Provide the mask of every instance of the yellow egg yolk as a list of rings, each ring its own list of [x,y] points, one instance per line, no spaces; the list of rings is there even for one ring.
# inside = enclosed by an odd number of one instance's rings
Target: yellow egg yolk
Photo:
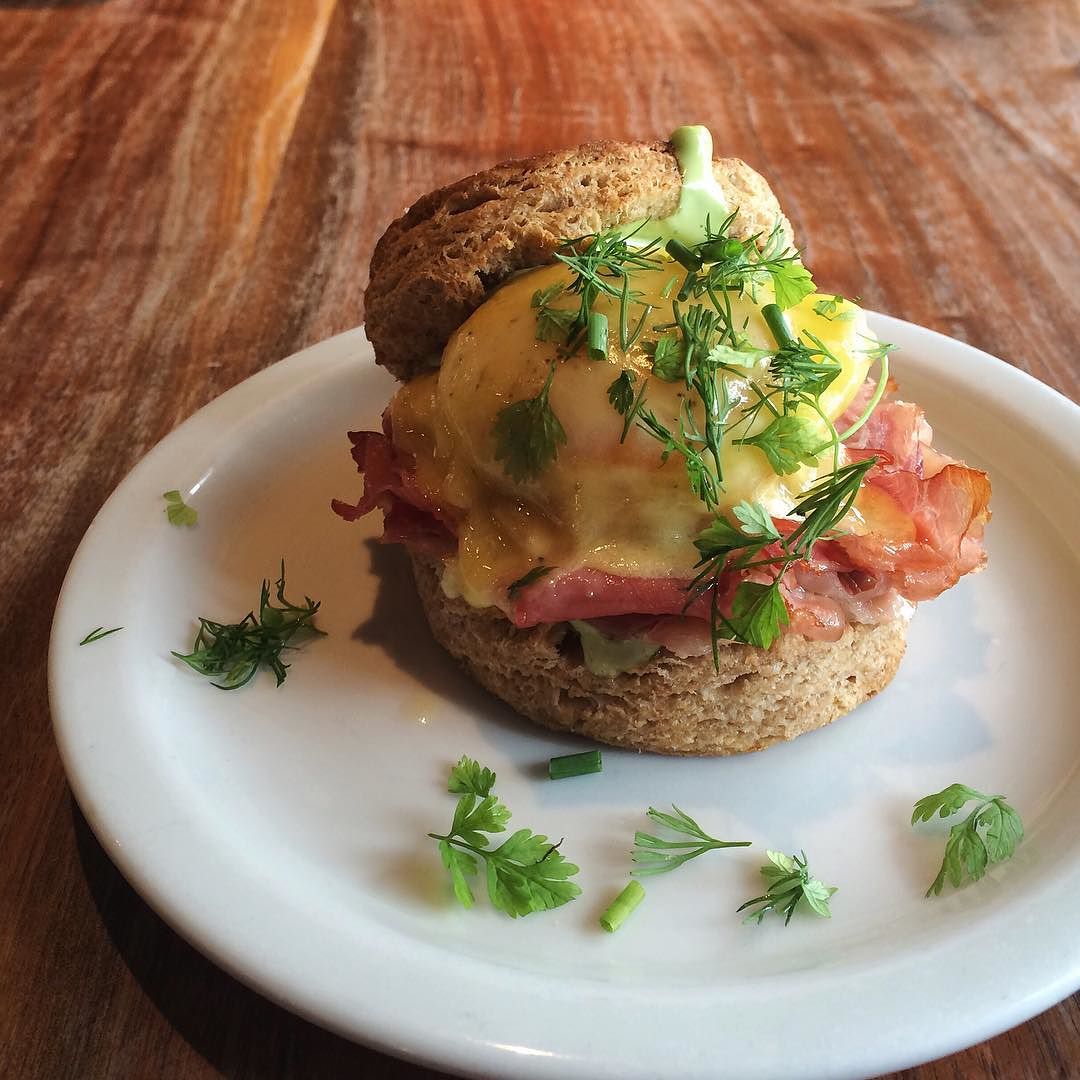
[[[651,375],[652,359],[644,347],[661,335],[654,327],[671,319],[670,289],[679,287],[683,273],[677,264],[633,273],[633,288],[641,301],[655,306],[644,333],[625,353],[619,347],[619,299],[601,295],[591,310],[606,313],[611,329],[608,358],[591,361],[584,347],[565,358],[556,342],[537,340],[537,310],[530,302],[535,292],[572,279],[569,269],[559,263],[520,275],[500,288],[464,322],[446,346],[439,371],[415,378],[398,392],[389,408],[396,446],[414,456],[416,483],[439,505],[454,509],[459,523],[459,551],[448,564],[443,586],[477,606],[506,606],[507,586],[540,563],[564,572],[586,567],[625,577],[692,577],[698,554],[692,541],[714,517],[690,488],[684,459],[677,452],[662,460],[664,446],[635,423],[622,442],[623,420],[608,401],[608,388],[625,368],[635,374],[635,393],[647,379],[646,406],[664,426],[677,433],[688,401],[696,423],[702,423],[701,402],[682,380],[670,383]],[[833,467],[832,451],[822,452],[817,466],[804,466],[788,476],[777,475],[760,447],[735,442],[761,432],[774,417],[763,408],[752,423],[738,423],[743,412],[757,400],[752,385],[767,386],[768,358],[749,355],[749,365],[720,374],[732,403],[722,447],[722,488],[716,513],[724,514],[741,501],[757,501],[776,517],[789,513],[801,493]],[[843,413],[866,378],[871,361],[866,352],[876,341],[860,308],[841,300],[826,316],[814,310],[826,297],[812,294],[785,312],[793,337],[815,338],[840,362],[840,373],[818,399],[821,412],[833,421]],[[555,361],[556,367],[548,401],[566,434],[566,443],[534,479],[515,483],[496,456],[495,419],[504,406],[536,396]],[[751,296],[731,297],[732,323],[753,347],[775,353],[776,344],[760,310],[774,298],[770,286],[762,283]],[[804,405],[797,414],[818,425],[824,445],[831,436],[827,424]],[[576,297],[566,292],[551,302],[557,308],[576,309]],[[632,323],[642,309],[632,306]]]

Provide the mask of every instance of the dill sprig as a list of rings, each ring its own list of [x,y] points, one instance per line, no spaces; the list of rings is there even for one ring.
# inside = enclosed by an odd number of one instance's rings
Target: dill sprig
[[[810,557],[814,544],[831,533],[850,512],[866,474],[877,462],[876,456],[844,466],[815,483],[793,508],[792,515],[803,520],[788,534],[782,537],[761,505],[741,502],[734,510],[735,523],[720,515],[693,541],[701,556],[695,568],[698,572],[688,588],[687,606],[705,593],[711,593],[710,620],[714,664],[719,665],[719,640],[733,640],[769,649],[790,617],[779,585],[792,563]],[[771,582],[740,581],[733,598],[731,616],[726,616],[718,609],[718,597],[724,573],[750,570],[766,567],[774,574]],[[771,545],[780,550],[774,555],[762,558],[762,553]]]
[[[642,876],[668,872],[709,851],[735,847],[750,847],[751,841],[732,842],[719,840],[706,833],[696,821],[678,807],[672,804],[672,813],[661,812],[650,806],[646,812],[648,817],[657,824],[665,827],[682,836],[691,837],[689,841],[672,840],[640,831],[635,833],[635,847],[632,857],[638,867],[631,872],[636,876]]]
[[[265,578],[262,582],[258,615],[251,611],[237,624],[225,624],[201,617],[191,653],[171,653],[201,675],[220,680],[212,685],[224,690],[235,690],[247,684],[264,663],[275,674],[277,687],[284,683],[289,665],[281,661],[281,653],[297,635],[324,635],[312,622],[321,604],[305,596],[303,605],[294,604],[285,598],[285,563],[282,559],[279,579],[276,583],[277,607],[271,601],[270,583]]]
[[[682,415],[679,420],[679,435],[677,436],[655,416],[652,410],[645,409],[643,397],[637,404],[636,425],[662,444],[661,462],[665,464],[672,453],[677,453],[684,459],[689,485],[693,494],[702,500],[708,510],[714,510],[718,504],[720,488],[719,480],[713,468],[694,444],[701,441],[689,409],[683,411],[690,419],[690,428]]]
[[[81,646],[93,643],[124,629],[124,627],[120,626],[105,630],[101,625],[86,635],[77,645]]]
[[[631,286],[634,273],[669,265],[684,272],[669,281],[662,294],[670,302],[671,320],[652,324],[643,349],[652,359],[652,375],[666,382],[682,382],[688,388],[677,418],[665,424],[648,405],[647,381],[625,367],[606,390],[610,404],[623,419],[622,442],[634,426],[659,443],[661,464],[675,454],[683,460],[690,490],[714,514],[724,488],[722,452],[725,439],[760,450],[777,475],[791,475],[805,467],[819,467],[821,454],[831,450],[833,471],[809,489],[791,513],[799,524],[782,537],[762,508],[735,515],[735,523],[719,516],[695,541],[700,556],[686,606],[710,592],[710,624],[714,663],[719,664],[718,642],[729,639],[768,649],[790,620],[782,588],[784,573],[849,513],[874,458],[841,468],[840,443],[866,420],[866,415],[841,436],[820,403],[822,396],[843,371],[841,361],[813,333],[793,334],[784,313],[814,291],[814,282],[778,221],[770,232],[739,238],[729,235],[737,214],[731,213],[715,228],[707,220],[705,240],[692,246],[672,239],[661,253],[659,240],[643,243],[617,229],[563,241],[555,257],[572,272],[570,284],[558,283],[533,294],[538,338],[562,341],[564,357],[586,344],[593,360],[608,357],[607,318],[592,309],[601,295],[619,303],[618,338],[624,352],[640,337],[653,310]],[[566,435],[547,401],[555,369],[555,361],[538,397],[503,408],[495,419],[497,457],[514,480],[534,479],[555,457]],[[733,315],[732,297],[748,293],[753,300],[764,283],[771,284],[772,300],[760,309],[776,343],[773,350],[756,349]],[[765,580],[741,580],[727,612],[719,610],[725,573],[763,568]],[[752,398],[732,420],[733,403],[724,374],[733,372],[744,378]],[[887,349],[868,338],[867,356],[882,363],[875,405],[888,381]],[[845,317],[842,296],[814,305],[823,318]],[[554,304],[573,297],[578,309]]]
[[[733,406],[726,381],[718,375],[728,369],[727,354],[718,352],[724,324],[718,313],[699,303],[683,309],[676,299],[672,306],[675,321],[668,325],[679,330],[679,335],[663,334],[649,349],[653,358],[653,374],[665,381],[683,380],[694,395],[685,400],[678,422],[678,436],[645,407],[644,385],[631,412],[621,410],[625,395],[611,402],[625,417],[623,439],[635,418],[638,427],[662,444],[661,461],[665,462],[674,451],[685,459],[691,489],[710,510],[714,509],[723,486],[722,443],[727,419]],[[702,419],[700,425],[695,415],[694,403],[700,404]]]
[[[784,539],[784,546],[796,558],[808,557],[815,543],[838,526],[851,510],[866,475],[878,461],[876,455],[845,466],[815,483],[802,497],[793,509],[793,514],[803,519],[799,526]]]
[[[693,261],[678,260],[689,270],[679,293],[679,299],[708,295],[718,310],[731,309],[722,298],[727,291],[748,292],[754,297],[757,285],[766,280],[771,281],[776,304],[783,310],[793,306],[815,290],[812,274],[801,264],[801,253],[788,247],[782,224],[778,221],[766,237],[761,232],[740,240],[728,234],[737,213],[731,213],[714,232],[707,221],[705,240],[689,250]]]
[[[633,271],[658,268],[663,262],[657,254],[661,246],[660,239],[643,244],[633,242],[637,230],[627,234],[618,229],[611,229],[604,232],[561,241],[555,257],[571,270],[572,280],[565,290],[578,298],[578,310],[566,329],[565,342],[568,355],[576,350],[588,334],[594,304],[602,294],[619,301],[619,331],[621,348],[625,353],[641,334],[653,306],[641,303],[639,294],[629,287]],[[630,318],[631,305],[641,306],[642,310],[632,326]]]

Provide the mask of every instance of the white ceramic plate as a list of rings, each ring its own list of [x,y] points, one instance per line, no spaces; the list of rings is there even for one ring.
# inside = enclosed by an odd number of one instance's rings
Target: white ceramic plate
[[[878,333],[902,346],[895,367],[906,395],[926,405],[943,447],[992,472],[995,493],[989,569],[918,611],[901,673],[885,694],[829,728],[754,756],[684,761],[605,749],[603,774],[555,783],[542,778],[548,758],[586,745],[536,729],[472,685],[430,640],[399,553],[372,545],[379,516],[349,527],[328,510],[331,496],[355,497],[360,487],[343,432],[375,425],[393,387],[358,330],[330,340],[265,370],[202,410],[149,454],[103,507],[74,558],[56,614],[49,664],[56,733],[75,795],[105,850],[152,906],[206,955],[271,998],[332,1029],[385,1050],[466,1074],[554,1078],[865,1076],[943,1055],[1027,1019],[1080,986],[1080,724],[1080,408],[991,356],[920,328],[877,316]],[[448,825],[455,800],[444,792],[448,766],[464,752],[492,766],[517,823],[565,839],[564,852],[581,866],[582,897],[558,910],[512,921],[480,902],[468,913],[454,905],[429,831]],[[330,635],[303,648],[280,691],[267,674],[236,694],[217,691],[168,655],[190,643],[196,615],[238,619],[285,555],[290,593],[323,599],[319,623]],[[923,899],[941,857],[947,825],[909,828],[912,801],[955,781],[1008,795],[1022,813],[1028,834],[1016,857],[975,886]],[[713,854],[647,883],[647,900],[616,935],[602,933],[596,918],[627,880],[631,840],[646,807],[676,801],[719,837],[751,839],[756,847]],[[763,846],[808,851],[814,872],[838,887],[830,922],[808,916],[745,927],[734,908],[758,892]],[[169,527],[160,493],[183,489],[201,516],[195,529]],[[76,644],[97,625],[126,630],[84,648]]]

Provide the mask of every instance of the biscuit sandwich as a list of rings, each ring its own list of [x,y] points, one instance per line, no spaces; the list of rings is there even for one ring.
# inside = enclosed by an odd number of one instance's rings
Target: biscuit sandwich
[[[348,433],[365,488],[359,501],[332,504],[347,521],[381,509],[384,541],[405,546],[432,633],[481,684],[534,722],[611,744],[668,754],[719,755],[756,750],[825,725],[884,689],[898,669],[913,608],[982,566],[990,487],[985,475],[936,451],[921,408],[896,398],[887,353],[856,302],[817,290],[768,183],[741,160],[714,158],[708,131],[687,126],[665,143],[605,142],[500,165],[425,196],[389,227],[375,248],[366,300],[366,327],[377,361],[402,381],[377,432]]]

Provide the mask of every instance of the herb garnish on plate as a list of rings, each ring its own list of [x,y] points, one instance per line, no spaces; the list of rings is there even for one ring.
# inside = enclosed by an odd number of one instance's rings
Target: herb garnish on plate
[[[297,636],[324,635],[312,622],[321,604],[305,596],[303,605],[294,604],[285,598],[285,563],[282,559],[279,579],[276,583],[277,606],[270,601],[270,583],[265,578],[262,582],[258,616],[252,610],[237,623],[227,624],[203,618],[189,654],[171,653],[200,674],[217,681],[212,685],[223,690],[236,690],[250,682],[260,667],[265,665],[273,672],[279,688],[286,678],[289,665],[282,661],[281,654]]]

